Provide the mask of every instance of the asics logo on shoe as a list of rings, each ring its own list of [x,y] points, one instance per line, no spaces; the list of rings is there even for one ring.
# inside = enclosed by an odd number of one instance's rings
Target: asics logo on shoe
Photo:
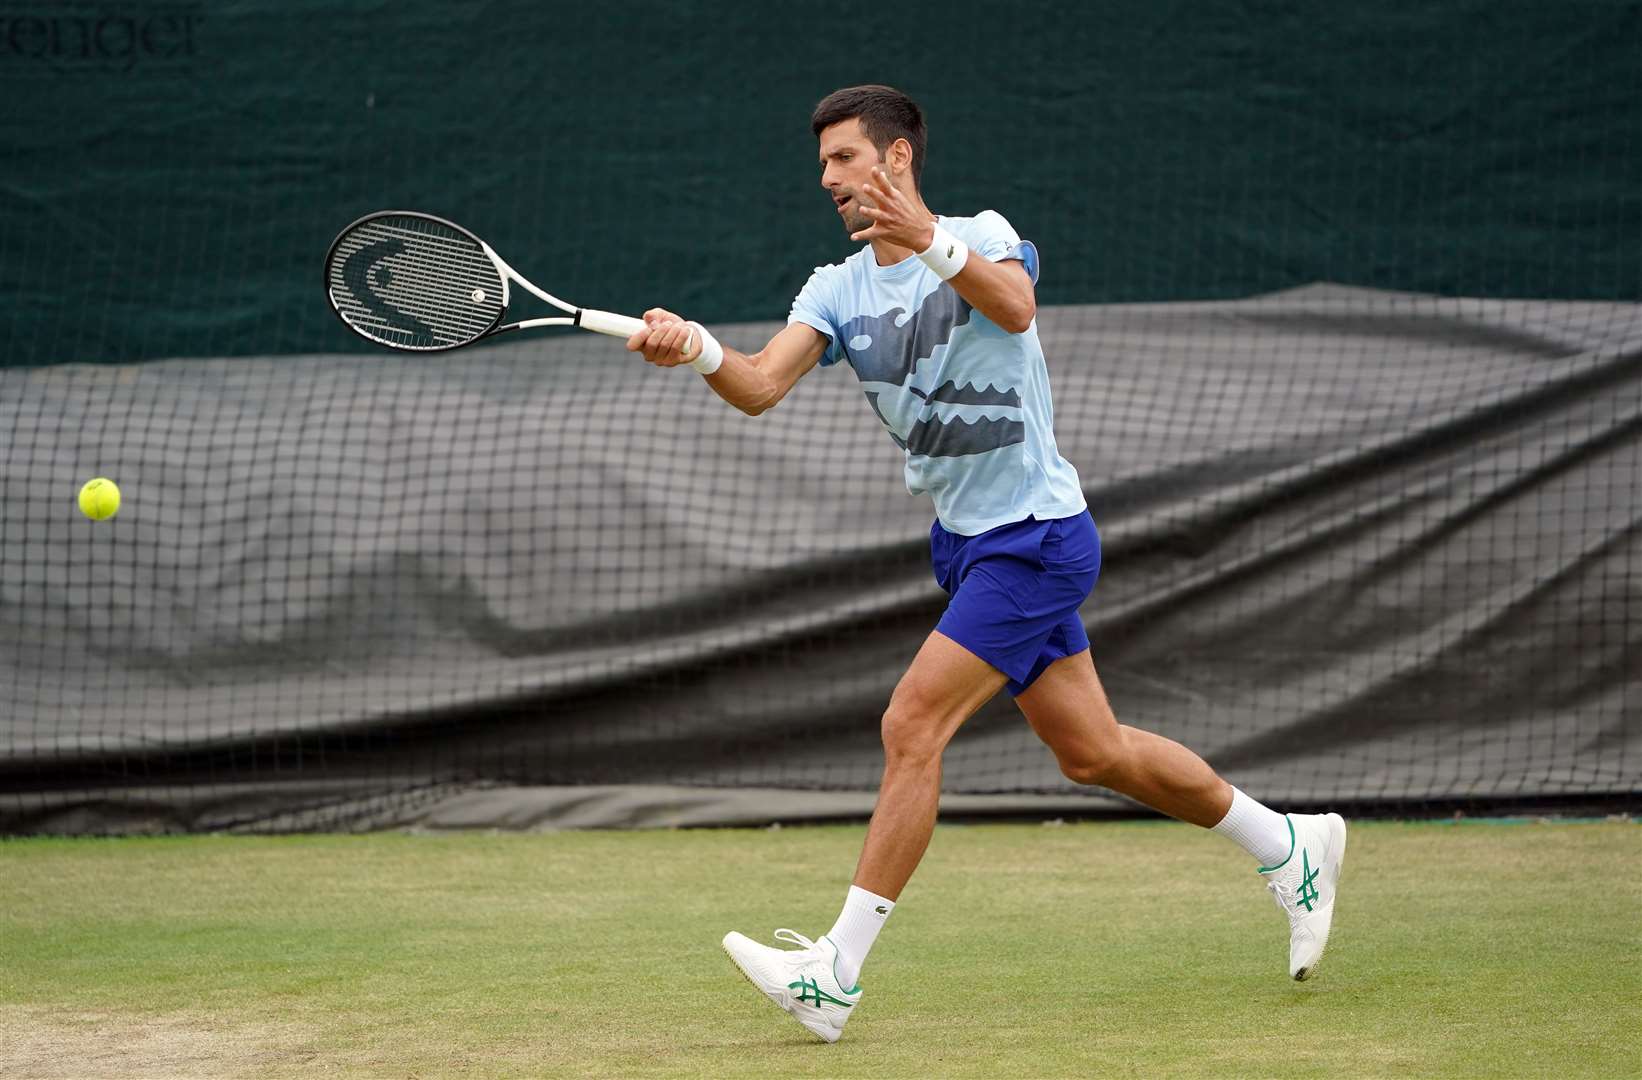
[[[800,980],[788,984],[788,988],[798,990],[797,1001],[818,1006],[824,1002],[846,1007],[850,1007],[851,1003],[832,996],[821,990],[815,980],[801,977]]]
[[[1296,901],[1304,906],[1309,913],[1314,910],[1314,903],[1320,899],[1320,894],[1313,883],[1319,872],[1310,868],[1309,863],[1308,853],[1302,848],[1302,876]]]

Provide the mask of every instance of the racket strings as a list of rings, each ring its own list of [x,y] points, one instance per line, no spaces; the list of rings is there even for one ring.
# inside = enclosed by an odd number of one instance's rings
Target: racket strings
[[[367,220],[336,241],[327,274],[332,300],[342,318],[359,333],[378,342],[402,348],[449,349],[485,334],[499,321],[504,305],[503,280],[494,263],[473,239],[428,220],[402,215]]]

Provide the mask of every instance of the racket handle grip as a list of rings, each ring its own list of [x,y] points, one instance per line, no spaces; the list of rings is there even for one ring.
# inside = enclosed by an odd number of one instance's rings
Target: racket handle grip
[[[581,328],[606,335],[626,338],[645,328],[646,324],[639,319],[594,309],[583,309],[578,312],[578,324]]]

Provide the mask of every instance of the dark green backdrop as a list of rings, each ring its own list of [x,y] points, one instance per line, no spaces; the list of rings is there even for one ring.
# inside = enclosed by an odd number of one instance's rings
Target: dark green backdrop
[[[0,4],[0,363],[21,364],[355,349],[321,299],[318,262],[335,231],[365,210],[408,206],[447,215],[485,236],[522,272],[579,303],[635,312],[660,303],[708,320],[778,318],[814,264],[838,260],[850,248],[818,183],[808,111],[826,91],[863,80],[893,82],[924,102],[932,130],[926,198],[940,212],[997,208],[1043,251],[1042,303],[1237,297],[1320,280],[1447,294],[1635,299],[1642,287],[1642,4],[1201,4],[1155,0],[782,6],[705,2],[538,5],[415,0],[364,4],[291,0],[206,4]]]

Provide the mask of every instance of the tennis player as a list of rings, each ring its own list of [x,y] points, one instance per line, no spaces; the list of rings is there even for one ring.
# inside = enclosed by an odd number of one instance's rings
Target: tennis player
[[[951,600],[896,688],[881,719],[886,766],[859,862],[837,923],[818,942],[784,928],[774,935],[797,949],[771,948],[731,931],[722,945],[751,982],[819,1037],[833,1043],[863,995],[859,979],[864,960],[926,849],[936,821],[943,749],[963,722],[1004,687],[1071,780],[1111,789],[1178,819],[1221,833],[1247,850],[1290,923],[1289,973],[1298,980],[1315,970],[1329,933],[1347,829],[1340,815],[1279,815],[1223,780],[1196,753],[1166,738],[1117,723],[1093,664],[1079,610],[1100,572],[1100,542],[1075,470],[1057,451],[1045,362],[1034,321],[1039,252],[992,209],[967,218],[933,214],[919,195],[927,134],[919,106],[892,87],[869,85],[839,90],[818,103],[810,123],[819,141],[820,180],[851,239],[866,245],[841,263],[816,269],[794,301],[786,326],[753,356],[720,346],[704,328],[656,308],[626,345],[660,367],[692,363],[719,396],[749,415],[774,407],[812,368],[846,362],[854,369],[870,406],[904,452],[907,488],[934,500],[931,546],[935,576]]]

